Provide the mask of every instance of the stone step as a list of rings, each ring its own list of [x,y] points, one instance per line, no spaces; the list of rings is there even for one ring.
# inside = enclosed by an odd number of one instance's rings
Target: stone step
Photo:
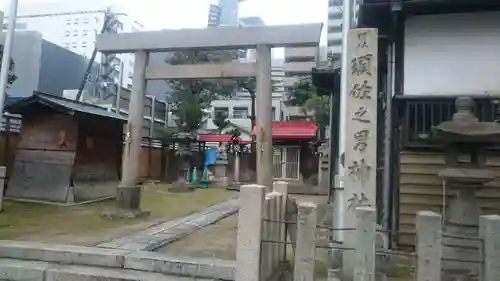
[[[92,266],[103,268],[120,268],[180,276],[224,280],[234,280],[235,261],[230,261],[217,259],[203,258],[174,257],[158,253],[142,251],[132,251],[91,247],[64,245],[47,244],[35,242],[15,241],[10,241],[4,240],[0,242],[0,258],[9,261],[33,261],[33,265],[41,266],[45,263],[59,264],[63,265]],[[29,267],[31,273],[33,267]]]
[[[61,245],[41,243],[37,242],[19,241],[0,240],[0,258],[28,260],[70,264],[95,266],[106,267],[123,267],[125,256],[132,252],[121,249],[112,249],[80,246],[68,245]]]
[[[150,272],[154,272],[179,276],[184,276],[222,280],[234,280],[235,276],[236,261],[223,260],[212,258],[199,258],[177,257],[170,256],[163,254],[159,254],[152,252],[146,252],[142,251],[128,255],[125,259],[124,268]]]
[[[213,279],[202,279],[198,278],[173,276],[157,273],[146,272],[135,270],[112,268],[104,268],[87,266],[65,265],[61,265],[53,263],[28,261],[8,259],[0,259],[0,280],[19,281],[111,281],[195,281],[213,281]]]

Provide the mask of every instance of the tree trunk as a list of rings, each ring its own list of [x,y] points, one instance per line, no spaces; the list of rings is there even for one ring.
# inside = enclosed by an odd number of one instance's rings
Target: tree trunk
[[[250,92],[251,100],[251,113],[250,117],[251,121],[251,129],[252,131],[255,126],[256,124],[255,125],[256,118],[255,114],[256,110],[256,101],[255,92]]]

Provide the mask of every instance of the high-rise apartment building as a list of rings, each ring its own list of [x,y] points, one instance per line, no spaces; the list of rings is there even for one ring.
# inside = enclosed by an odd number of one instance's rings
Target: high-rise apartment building
[[[60,0],[55,2],[21,2],[18,12],[16,30],[35,31],[41,33],[44,39],[80,55],[90,58],[95,47],[96,35],[100,34],[103,28],[106,17],[111,17],[105,31],[115,33],[136,31],[142,29],[139,24],[129,18],[127,14],[116,7],[107,6],[102,0]],[[98,54],[94,61],[101,64],[100,77],[89,77],[89,79],[98,80],[97,84],[100,89],[96,91],[101,95],[111,95],[116,94],[122,72],[123,76],[122,86],[127,87],[131,86],[134,57],[130,54],[111,55]]]
[[[304,47],[300,48],[285,48],[283,69],[284,71],[283,85],[286,92],[291,92],[296,83],[298,83],[301,79],[310,75],[313,68],[317,67],[320,59],[325,56],[321,56],[322,48],[316,47]],[[288,120],[296,117],[301,118],[305,117],[303,108],[294,106],[283,106],[283,117]],[[284,102],[286,103],[287,97],[285,96]]]
[[[320,49],[319,47],[303,47],[299,48],[285,48],[285,56],[284,71],[285,75],[284,80],[284,86],[287,91],[291,89],[301,78],[310,75],[312,68],[317,67],[319,59]]]
[[[239,8],[239,3],[245,0],[219,0],[215,3],[212,3],[209,9],[208,26],[239,26],[239,18],[238,14]]]
[[[343,4],[343,0],[328,0],[328,29],[327,36],[328,48],[328,52],[335,56],[339,57],[341,52],[342,44],[342,28],[343,10],[342,8]]]
[[[208,27],[215,27],[220,25],[221,6],[214,4],[210,4],[209,8],[208,23]]]
[[[221,9],[220,16],[220,25],[225,26],[237,26],[239,23],[239,3],[245,0],[219,0],[219,5]]]
[[[247,27],[264,26],[265,24],[264,20],[261,18],[257,16],[253,16],[249,17],[244,17],[239,19],[239,27]],[[255,49],[252,49],[248,50],[240,50],[239,53],[239,58],[244,60],[251,61],[255,61],[256,59],[256,51]]]

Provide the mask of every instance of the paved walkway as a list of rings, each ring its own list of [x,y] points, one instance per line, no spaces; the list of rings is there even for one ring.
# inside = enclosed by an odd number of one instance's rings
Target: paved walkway
[[[144,251],[152,251],[165,245],[178,240],[208,225],[215,223],[220,220],[234,214],[238,211],[238,204],[239,200],[235,198],[212,206],[207,208],[202,211],[177,219],[160,224],[138,232],[123,237],[99,244],[97,247],[105,248]]]

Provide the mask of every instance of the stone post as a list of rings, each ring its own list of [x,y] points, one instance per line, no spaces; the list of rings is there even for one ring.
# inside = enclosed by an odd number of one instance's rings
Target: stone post
[[[273,176],[272,171],[273,160],[272,157],[272,96],[271,69],[271,47],[268,45],[261,45],[257,45],[257,61],[256,94],[256,134],[257,144],[256,148],[257,158],[256,164],[257,174],[257,183],[266,186],[269,192],[272,187]]]
[[[442,216],[436,213],[429,211],[418,211],[416,221],[417,239],[416,243],[417,255],[417,281],[441,281],[442,259]]]
[[[273,183],[273,188],[275,192],[278,192],[282,194],[281,204],[280,221],[286,221],[286,216],[288,192],[288,183],[283,181],[278,181]],[[279,241],[287,241],[286,225],[282,223],[279,224],[280,237]],[[283,244],[279,246],[279,252],[280,258],[283,262],[286,258],[285,256],[286,252],[286,244]]]
[[[342,92],[346,93],[345,114],[341,117],[346,119],[345,135],[341,136],[345,144],[344,156],[340,159],[342,163],[339,167],[339,185],[334,194],[340,200],[335,202],[335,206],[340,213],[335,214],[343,217],[334,217],[334,228],[354,228],[356,221],[356,208],[364,206],[376,207],[377,197],[377,154],[379,150],[377,134],[378,102],[377,96],[378,80],[378,30],[370,28],[360,28],[349,30],[346,44],[347,50],[346,56],[348,62],[354,65],[363,65],[367,66],[347,73],[346,82],[342,87]],[[353,278],[355,255],[351,252],[344,252],[342,256],[343,260],[343,277],[348,280]],[[351,247],[356,243],[355,236],[338,230],[335,234],[337,240],[343,241],[346,246]],[[367,57],[370,63],[364,63]]]
[[[261,185],[243,185],[240,189],[240,205],[238,217],[237,243],[236,256],[237,263],[235,280],[240,281],[260,281],[261,252],[262,220],[264,206],[266,187]]]
[[[240,181],[240,152],[236,152],[234,156],[234,181],[237,185]]]
[[[0,211],[3,211],[3,198],[5,183],[6,171],[6,167],[4,166],[0,166]]]
[[[148,61],[148,53],[138,50],[135,54],[135,58],[133,78],[133,83],[130,100],[128,121],[126,129],[125,144],[123,156],[122,175],[121,183],[118,188],[117,193],[117,211],[115,216],[135,217],[141,214],[147,214],[140,211],[140,205],[141,185],[137,182],[141,172],[139,171],[142,136],[143,114],[146,85],[145,72]]]
[[[341,281],[341,270],[337,269],[328,269],[327,281]]]
[[[376,248],[375,244],[376,236],[376,212],[375,208],[369,207],[358,207],[356,210],[356,217],[355,252],[354,281],[375,281],[375,258],[376,254],[375,250]]]
[[[317,204],[306,202],[308,203],[300,203],[298,206],[297,231],[297,236],[294,269],[294,281],[314,281],[315,267],[315,257],[317,233],[316,229],[317,219]]]
[[[496,281],[500,280],[500,216],[496,215],[484,215],[480,216],[479,227],[479,235],[483,241],[483,262],[482,279],[480,280],[487,281]]]

